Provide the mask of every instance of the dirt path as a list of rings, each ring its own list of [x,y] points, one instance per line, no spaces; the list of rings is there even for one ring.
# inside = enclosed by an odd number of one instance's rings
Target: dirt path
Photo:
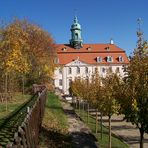
[[[62,105],[65,112],[68,118],[69,129],[68,130],[71,136],[72,136],[72,140],[73,146],[75,148],[98,148],[98,147],[95,142],[96,139],[95,138],[91,133],[90,129],[85,125],[75,113],[73,109],[69,103],[62,102]]]

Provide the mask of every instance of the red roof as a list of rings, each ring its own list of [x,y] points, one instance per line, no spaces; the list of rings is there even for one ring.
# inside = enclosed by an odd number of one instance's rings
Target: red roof
[[[129,61],[124,50],[113,44],[83,44],[83,47],[79,49],[76,49],[72,47],[68,44],[57,44],[57,55],[59,59],[59,64],[60,64],[64,65],[69,63],[79,58],[79,60],[84,62],[88,64],[128,64],[129,62]],[[113,62],[107,62],[107,56],[112,56],[113,58]],[[98,58],[96,57],[101,57],[103,61],[98,63],[96,59]],[[119,61],[119,57],[120,55],[123,59],[123,62],[121,62]]]

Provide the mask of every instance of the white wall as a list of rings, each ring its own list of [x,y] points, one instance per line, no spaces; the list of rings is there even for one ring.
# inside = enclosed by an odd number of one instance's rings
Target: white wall
[[[55,78],[54,84],[55,82],[55,87],[60,88],[58,89],[64,90],[62,91],[66,94],[70,93],[68,92],[69,86],[69,79],[72,79],[72,82],[75,78],[76,77],[80,77],[84,78],[89,77],[90,79],[92,75],[95,71],[95,68],[98,67],[98,71],[100,75],[100,76],[105,77],[107,71],[103,72],[102,73],[102,68],[105,68],[106,70],[110,67],[112,67],[112,71],[115,72],[116,72],[116,68],[119,67],[120,76],[123,77],[124,75],[123,68],[122,64],[114,65],[98,65],[100,66],[93,65],[89,65],[85,63],[81,62],[77,63],[71,62],[73,63],[70,63],[62,67],[60,67],[56,68],[55,73],[54,79]],[[80,67],[80,74],[77,74],[77,67]],[[72,73],[70,74],[68,73],[69,69],[69,67],[71,67]],[[86,75],[85,71],[85,67],[88,67],[88,72]],[[61,79],[62,81],[62,86],[59,85],[59,80]],[[59,72],[59,69],[62,69],[62,73]]]

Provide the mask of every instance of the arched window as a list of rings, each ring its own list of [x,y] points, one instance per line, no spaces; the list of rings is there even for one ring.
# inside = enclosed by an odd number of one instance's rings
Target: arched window
[[[80,67],[77,67],[77,74],[80,74]]]
[[[69,67],[68,72],[70,75],[72,72],[72,71],[71,67]]]
[[[69,86],[70,86],[72,82],[72,78],[70,76],[69,81]]]
[[[85,73],[88,74],[88,67],[85,67]]]
[[[75,39],[78,39],[78,33],[75,33]]]
[[[105,73],[106,70],[103,66],[102,71],[102,73]]]
[[[95,72],[98,72],[98,67],[95,67]]]
[[[86,79],[87,85],[89,81],[89,77],[87,75]]]
[[[119,73],[120,71],[119,67],[116,68],[116,73]]]
[[[112,73],[112,67],[109,67],[108,70],[109,73]]]
[[[61,78],[60,80],[59,78],[59,86],[62,86],[62,82],[63,83]]]
[[[59,68],[59,74],[62,74],[62,68]]]

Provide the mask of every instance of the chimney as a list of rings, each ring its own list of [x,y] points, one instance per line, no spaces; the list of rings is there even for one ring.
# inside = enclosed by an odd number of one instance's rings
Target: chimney
[[[114,43],[113,39],[110,39],[110,44],[113,45]]]

